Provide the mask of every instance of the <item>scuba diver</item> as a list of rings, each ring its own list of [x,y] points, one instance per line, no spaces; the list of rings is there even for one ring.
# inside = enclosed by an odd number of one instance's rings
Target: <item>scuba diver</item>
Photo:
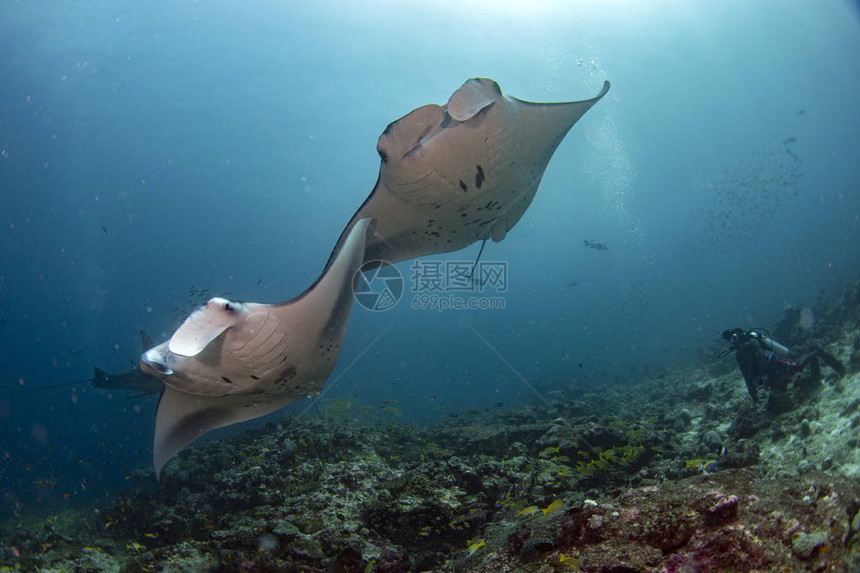
[[[794,387],[798,390],[807,392],[818,386],[822,378],[818,358],[835,370],[840,377],[845,374],[845,367],[833,356],[817,345],[797,361],[788,360],[790,350],[785,346],[773,340],[764,329],[744,330],[737,328],[725,330],[721,337],[728,342],[729,346],[720,356],[722,357],[734,351],[748,390],[754,402],[758,403],[758,391],[763,389],[769,392],[769,406],[774,406],[782,402],[790,381],[794,381]]]

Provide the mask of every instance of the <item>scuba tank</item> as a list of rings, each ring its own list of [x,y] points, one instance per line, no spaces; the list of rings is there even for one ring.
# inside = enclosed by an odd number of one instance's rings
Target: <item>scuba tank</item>
[[[770,337],[764,334],[754,330],[749,332],[749,336],[759,341],[760,344],[765,348],[772,351],[777,354],[787,356],[791,351],[785,346],[775,341]]]

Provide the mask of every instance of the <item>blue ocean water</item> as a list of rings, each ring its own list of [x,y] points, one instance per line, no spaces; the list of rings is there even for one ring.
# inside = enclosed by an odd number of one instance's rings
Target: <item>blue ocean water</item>
[[[408,289],[395,307],[382,313],[355,307],[340,360],[323,398],[394,405],[405,422],[437,422],[444,414],[538,400],[532,390],[548,380],[577,378],[596,387],[671,366],[712,345],[725,327],[771,326],[787,304],[811,305],[857,275],[860,238],[860,59],[860,23],[855,3],[827,2],[603,2],[599,3],[427,2],[236,3],[224,2],[5,3],[0,10],[0,482],[0,512],[110,496],[133,468],[150,464],[155,398],[100,391],[85,384],[35,391],[44,386],[90,378],[94,366],[113,372],[129,370],[141,354],[138,330],[164,341],[196,305],[215,295],[260,302],[278,302],[299,294],[316,279],[347,220],[372,189],[378,173],[377,138],[387,124],[425,103],[443,103],[468,77],[493,77],[507,94],[535,102],[592,98],[608,78],[613,88],[562,141],[528,212],[501,243],[488,243],[481,260],[505,265],[505,291],[461,295],[502,299],[503,310],[414,310],[411,262],[399,264]],[[475,246],[433,260],[469,263],[478,255]],[[606,251],[585,247],[585,239],[605,243]],[[285,411],[302,412],[310,403],[302,400]]]

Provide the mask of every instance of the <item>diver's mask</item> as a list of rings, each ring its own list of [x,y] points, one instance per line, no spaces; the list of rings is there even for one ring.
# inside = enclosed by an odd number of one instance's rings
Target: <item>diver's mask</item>
[[[742,339],[747,336],[747,333],[741,329],[737,328],[733,329],[723,330],[722,337],[729,345],[728,349],[720,354],[721,357],[737,349],[738,346]]]

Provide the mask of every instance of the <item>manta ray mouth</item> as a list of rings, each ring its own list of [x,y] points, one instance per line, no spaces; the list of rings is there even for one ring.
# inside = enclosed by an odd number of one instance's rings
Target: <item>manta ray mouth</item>
[[[143,353],[141,360],[144,369],[151,369],[153,374],[159,377],[165,377],[173,374],[173,370],[167,365],[164,354],[156,348],[152,348]]]

